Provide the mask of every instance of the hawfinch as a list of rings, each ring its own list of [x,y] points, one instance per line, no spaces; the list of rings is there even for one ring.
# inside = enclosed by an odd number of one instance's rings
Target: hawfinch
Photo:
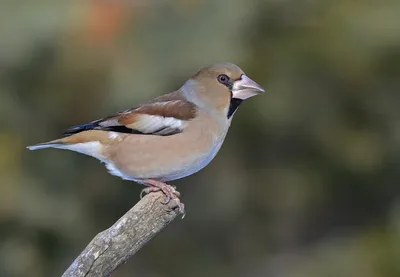
[[[191,78],[178,90],[159,97],[147,103],[89,123],[72,127],[65,131],[63,138],[27,147],[31,150],[47,148],[54,148],[70,150],[94,157],[104,163],[111,174],[146,185],[145,193],[161,190],[166,196],[166,204],[170,199],[180,197],[179,193],[165,182],[182,178],[197,172],[209,164],[216,155],[224,140],[236,110],[243,101],[264,91],[262,87],[245,75],[239,67],[230,63],[217,63],[204,68]],[[180,212],[184,212],[184,205],[178,201]]]

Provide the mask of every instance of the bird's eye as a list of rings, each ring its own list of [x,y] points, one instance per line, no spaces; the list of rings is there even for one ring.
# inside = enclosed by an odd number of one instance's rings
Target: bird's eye
[[[226,85],[226,83],[227,85],[229,81],[229,77],[227,75],[223,74],[222,74],[218,76],[217,80],[221,83]]]

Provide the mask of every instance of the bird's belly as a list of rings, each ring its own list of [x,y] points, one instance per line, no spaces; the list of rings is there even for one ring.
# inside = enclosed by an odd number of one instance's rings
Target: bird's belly
[[[161,181],[169,181],[178,179],[183,178],[187,176],[189,176],[199,171],[205,167],[211,162],[218,152],[222,145],[223,141],[223,139],[217,143],[212,149],[203,155],[199,155],[197,158],[193,159],[188,159],[188,160],[185,165],[178,169],[173,170],[168,174],[163,175],[165,176],[160,176],[158,179]]]
[[[195,173],[207,166],[216,155],[222,145],[225,135],[215,136],[203,133],[203,138],[193,137],[193,143],[187,143],[191,137],[185,137],[185,143],[181,142],[177,139],[176,140],[167,142],[168,138],[165,138],[166,143],[161,148],[159,144],[165,142],[158,140],[157,146],[163,151],[154,151],[155,145],[146,141],[146,145],[137,140],[135,145],[130,143],[131,149],[124,148],[124,154],[118,154],[117,162],[105,161],[107,167],[111,174],[118,176],[124,179],[131,180],[139,182],[144,179],[155,179],[161,181],[169,181],[179,179]]]

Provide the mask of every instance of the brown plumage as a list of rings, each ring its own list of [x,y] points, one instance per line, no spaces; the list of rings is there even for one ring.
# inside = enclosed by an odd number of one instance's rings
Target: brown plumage
[[[168,100],[170,101],[151,103],[153,104],[145,104],[136,109],[131,110],[121,114],[118,117],[118,122],[125,125],[129,125],[135,121],[135,117],[142,115],[142,114],[159,116],[166,117],[173,117],[179,119],[185,120],[189,120],[194,118],[196,113],[196,106],[188,101],[180,100]]]

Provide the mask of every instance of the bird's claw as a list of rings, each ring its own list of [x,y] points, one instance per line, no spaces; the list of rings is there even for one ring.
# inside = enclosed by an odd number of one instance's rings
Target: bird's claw
[[[161,189],[157,187],[149,186],[150,187],[145,187],[145,188],[141,190],[140,197],[141,200],[145,194],[146,195],[152,192],[156,192],[161,190]]]
[[[159,181],[151,180],[146,180],[146,182],[149,186],[143,189],[140,194],[140,198],[142,198],[144,194],[147,194],[153,192],[162,191],[166,197],[165,201],[160,202],[165,205],[169,204],[172,200],[176,200],[172,202],[176,203],[175,207],[170,207],[174,209],[177,207],[180,214],[182,214],[182,219],[184,218],[186,214],[184,206],[184,204],[180,202],[180,197],[181,195],[174,187]]]

